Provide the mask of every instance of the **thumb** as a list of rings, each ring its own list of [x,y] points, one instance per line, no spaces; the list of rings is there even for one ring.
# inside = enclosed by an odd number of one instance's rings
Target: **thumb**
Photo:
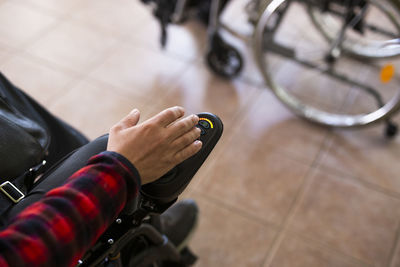
[[[140,113],[138,109],[133,109],[129,114],[120,121],[120,125],[121,124],[123,129],[126,129],[135,126],[139,121],[140,117]]]

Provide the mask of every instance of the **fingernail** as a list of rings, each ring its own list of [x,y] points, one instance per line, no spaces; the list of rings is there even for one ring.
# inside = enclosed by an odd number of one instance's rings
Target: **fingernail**
[[[134,109],[130,112],[130,114],[134,114],[139,112],[140,111],[136,108]]]
[[[197,140],[193,143],[196,145],[200,145],[203,143],[199,140]]]
[[[183,107],[179,106],[178,106],[173,107],[179,111],[179,112],[184,113],[185,111]]]

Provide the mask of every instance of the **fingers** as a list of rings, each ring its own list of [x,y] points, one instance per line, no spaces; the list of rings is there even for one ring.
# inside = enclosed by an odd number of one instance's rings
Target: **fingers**
[[[155,116],[153,118],[155,121],[163,127],[166,127],[175,121],[184,116],[184,109],[181,107],[175,106],[177,107],[174,107],[166,109]]]
[[[190,116],[175,122],[168,127],[170,132],[171,139],[175,139],[187,133],[193,129],[198,123],[199,119],[197,115],[190,115]]]
[[[172,145],[179,151],[183,149],[191,144],[197,139],[200,137],[201,130],[199,128],[195,127],[188,132],[183,135],[174,141]]]
[[[132,111],[119,122],[112,128],[114,128],[120,130],[126,129],[135,126],[139,121],[140,117],[140,113],[138,109],[133,109]]]
[[[197,140],[193,142],[193,143],[181,150],[177,153],[175,154],[175,158],[176,162],[180,162],[179,163],[187,159],[195,154],[200,150],[202,146],[202,142],[198,140]]]

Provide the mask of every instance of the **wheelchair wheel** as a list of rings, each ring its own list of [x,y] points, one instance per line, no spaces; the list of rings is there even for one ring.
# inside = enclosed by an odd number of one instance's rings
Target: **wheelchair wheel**
[[[213,36],[210,49],[206,56],[206,60],[208,65],[213,72],[219,76],[230,79],[235,77],[239,74],[242,69],[243,65],[243,60],[238,50],[232,46],[225,43],[220,36],[216,34],[217,35]]]
[[[314,26],[314,22],[310,19],[308,1],[280,0],[272,0],[262,14],[256,26],[254,37],[254,47],[255,59],[266,83],[278,98],[296,114],[310,121],[327,126],[345,128],[369,125],[383,119],[387,120],[400,109],[400,81],[398,73],[400,58],[382,58],[375,60],[351,56],[347,53],[341,53],[340,47],[347,40],[346,35],[341,37],[345,41],[335,46],[327,42],[321,31]],[[389,135],[397,131],[390,131]]]
[[[365,9],[364,14],[359,11],[360,17],[350,17],[354,20],[353,27],[348,28],[346,34],[346,39],[343,43],[343,50],[359,57],[372,58],[379,58],[400,56],[400,45],[392,46],[388,45],[384,46],[386,42],[400,37],[400,11],[394,0],[364,0],[359,2],[364,4],[364,6],[361,5],[353,8]],[[310,5],[308,7],[308,13],[311,18],[313,23],[329,43],[334,41],[344,22],[344,18],[338,14],[345,12],[346,8],[343,6],[331,4],[326,6],[327,10]],[[330,13],[329,9],[333,10]]]

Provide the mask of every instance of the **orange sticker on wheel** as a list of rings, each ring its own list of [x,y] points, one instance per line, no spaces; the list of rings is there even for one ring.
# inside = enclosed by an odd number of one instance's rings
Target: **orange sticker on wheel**
[[[381,69],[380,78],[382,83],[386,83],[390,82],[393,78],[395,73],[395,69],[394,65],[390,64],[387,65],[386,65]]]

